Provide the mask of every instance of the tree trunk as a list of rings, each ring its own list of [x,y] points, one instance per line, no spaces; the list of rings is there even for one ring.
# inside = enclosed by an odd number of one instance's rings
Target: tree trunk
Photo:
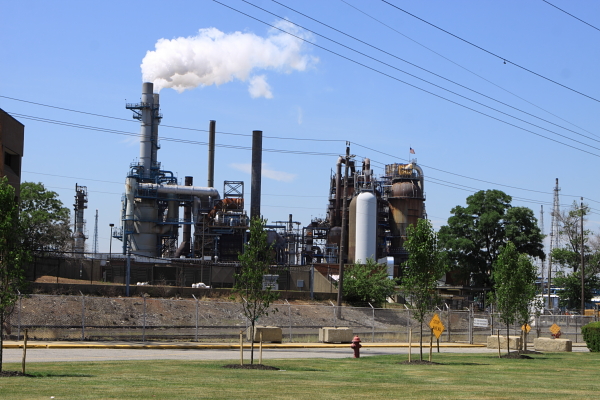
[[[4,325],[4,312],[0,310],[0,372],[2,372],[3,358],[2,356],[3,352]]]
[[[510,353],[510,349],[509,345],[510,347],[509,334],[509,330],[510,324],[507,324],[507,335],[506,339],[507,345],[507,355],[511,354]]]
[[[251,356],[250,363],[252,366],[253,362],[253,358],[254,344],[255,326],[255,321],[253,320],[251,324],[251,333],[250,337],[251,345]]]
[[[421,321],[420,326],[420,361],[423,361],[423,336],[422,338],[423,332],[423,324]]]

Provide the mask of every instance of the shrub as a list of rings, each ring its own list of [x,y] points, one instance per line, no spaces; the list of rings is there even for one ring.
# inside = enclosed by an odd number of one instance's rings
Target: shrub
[[[582,327],[582,332],[584,340],[588,348],[592,352],[600,352],[600,322],[592,322]]]

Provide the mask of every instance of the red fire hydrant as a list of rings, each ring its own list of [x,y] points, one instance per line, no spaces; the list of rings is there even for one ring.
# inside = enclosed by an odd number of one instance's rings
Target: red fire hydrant
[[[360,343],[362,342],[357,334],[353,339],[350,347],[354,350],[354,358],[360,358],[360,349],[362,346]]]

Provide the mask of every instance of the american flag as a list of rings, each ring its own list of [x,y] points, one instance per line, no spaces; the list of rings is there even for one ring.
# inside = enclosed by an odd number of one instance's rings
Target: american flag
[[[411,146],[410,148],[410,154],[415,154],[415,152],[413,148]]]

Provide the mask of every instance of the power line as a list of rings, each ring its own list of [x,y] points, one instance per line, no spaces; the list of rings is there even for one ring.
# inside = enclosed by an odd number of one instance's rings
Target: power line
[[[71,123],[62,121],[56,121],[38,117],[26,116],[22,116],[25,118],[30,118],[37,121],[43,122],[56,123],[65,126],[82,129],[89,129],[95,131],[106,132],[138,137],[141,135],[132,133],[103,128]],[[430,166],[422,164],[426,168],[453,175],[463,178],[478,181],[496,186],[500,186],[518,190],[526,191],[545,194],[551,193],[530,189],[521,188],[513,186],[501,184],[476,178],[469,177],[461,174],[455,173]],[[406,160],[388,153],[371,148],[354,142],[355,145],[386,156],[392,157],[394,159]],[[172,138],[168,138],[164,139],[177,142],[181,142],[189,144],[206,145],[206,143]],[[56,175],[27,171],[22,171],[24,172],[45,175],[56,176],[74,179],[85,179],[87,178],[80,178]],[[337,156],[337,153],[320,153],[302,152],[313,155]],[[251,147],[220,145],[223,147],[232,147],[236,149],[251,150]],[[284,150],[279,150],[276,152],[283,152],[287,153],[300,154],[300,151]],[[108,183],[123,184],[119,182],[100,180],[88,179],[89,180]],[[387,164],[373,160],[372,162],[385,165]],[[439,180],[455,186],[455,183]],[[580,197],[580,195],[563,195],[573,197]],[[478,190],[475,187],[469,189]],[[11,114],[20,116],[22,114]],[[267,151],[270,149],[263,149]],[[597,201],[589,199],[591,201]]]
[[[57,109],[65,111],[83,114],[105,118],[129,122],[134,122],[139,124],[139,122],[129,119],[122,118],[87,112],[66,108],[20,99],[2,95],[0,95],[1,98],[32,104],[45,107]],[[344,140],[336,139],[299,138],[285,137],[263,135],[263,138],[283,140],[308,141],[325,142],[344,142]],[[161,124],[162,127],[184,130],[203,132],[208,132],[208,130],[196,128],[183,127]],[[245,134],[217,131],[216,133],[227,135],[241,136],[252,137],[252,134]]]
[[[543,135],[501,119],[485,113],[437,94],[404,81],[396,77],[345,56],[298,36],[284,30],[234,8],[222,3],[217,0],[212,0],[221,5],[257,21],[287,34],[312,45],[344,59],[404,84],[464,108],[505,124],[541,137],[574,149],[600,158],[600,155],[591,152]],[[549,131],[559,136],[564,136],[552,131]],[[590,148],[594,146],[586,145]],[[482,105],[486,107],[490,108],[492,107]],[[577,141],[567,137],[570,140]],[[519,118],[513,117],[514,118],[520,120]],[[542,128],[540,128],[546,130],[548,129]]]
[[[91,126],[61,121],[15,113],[10,114],[26,119],[69,127],[116,134],[120,135],[136,137],[140,137],[140,134],[105,128]],[[268,152],[303,155],[330,156],[338,156],[338,153],[329,153],[306,151],[279,149],[262,148],[263,151]],[[175,138],[166,137],[162,136],[161,140],[179,143],[198,145],[208,145],[208,143],[204,142]],[[216,147],[243,150],[251,150],[252,148],[247,146],[243,146],[222,144],[215,144]]]
[[[543,1],[549,5],[559,10],[568,15],[585,24],[591,27],[596,30],[600,31],[600,29],[593,25],[577,17],[549,2],[545,0],[541,0]]]
[[[505,63],[509,63],[521,69],[537,76],[562,87],[576,93],[595,101],[600,103],[600,100],[578,91],[560,83],[544,76],[529,69],[513,62],[506,58],[498,55],[481,47],[458,36],[450,32],[445,30],[440,27],[429,22],[385,0],[380,0],[383,2],[435,28],[460,40],[489,54],[499,59],[504,61]]]
[[[411,62],[404,59],[335,28],[318,20],[298,11],[275,0],[270,0],[280,5],[309,19],[350,38],[383,53],[439,78],[498,103],[520,112],[537,119],[579,135],[593,141],[600,142],[600,140],[592,138],[573,130],[557,124],[506,103],[454,81]],[[334,40],[298,24],[288,20],[291,23],[314,34],[364,56],[412,77],[473,102],[529,124],[556,134],[556,132],[551,131],[493,108],[469,98],[407,72],[393,66]],[[241,1],[270,14],[278,18],[283,19],[283,17],[279,16],[246,0]],[[573,139],[563,136],[571,140]]]
[[[458,63],[438,52],[428,47],[403,33],[366,12],[351,4],[344,0],[340,0],[340,1],[359,12],[400,35],[418,45],[444,59],[462,69],[492,85],[509,94],[565,122],[579,129],[595,136],[600,137],[592,132],[573,123],[545,109],[507,89],[484,77]]]

